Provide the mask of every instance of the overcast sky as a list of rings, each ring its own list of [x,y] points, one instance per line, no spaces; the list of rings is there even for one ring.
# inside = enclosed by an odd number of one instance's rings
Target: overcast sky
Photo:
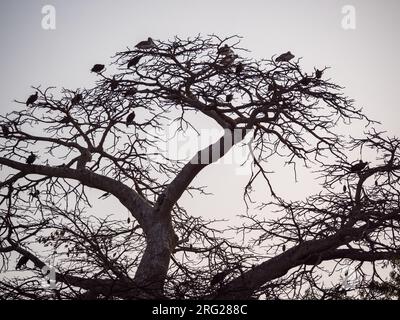
[[[399,82],[398,41],[400,14],[400,0],[329,1],[325,0],[258,1],[207,0],[199,1],[167,0],[150,1],[106,0],[61,0],[57,1],[21,0],[0,0],[0,41],[1,45],[0,74],[0,110],[2,114],[21,107],[11,102],[15,99],[24,101],[32,92],[31,85],[54,86],[72,88],[94,85],[95,76],[88,71],[94,63],[109,63],[113,54],[150,36],[156,39],[166,40],[176,35],[187,37],[214,33],[220,36],[239,35],[244,38],[242,46],[248,48],[254,58],[265,58],[290,50],[298,57],[303,57],[301,65],[310,70],[314,67],[331,66],[326,76],[346,87],[345,93],[355,99],[356,106],[363,107],[367,115],[382,122],[383,128],[393,135],[400,135],[398,93]],[[228,217],[242,212],[241,200],[246,177],[235,174],[235,166],[215,164],[202,173],[196,181],[200,185],[209,185],[209,191],[214,193],[215,197],[206,200],[197,199],[185,201],[193,214],[216,215]],[[319,191],[318,185],[304,176],[298,183],[294,182],[293,171],[287,167],[273,167],[279,191],[285,191],[289,197],[300,198],[308,193]],[[56,10],[56,30],[44,30],[41,24],[43,16],[41,12],[44,5],[53,5]],[[346,5],[353,5],[356,11],[356,30],[345,30],[342,26],[342,8]],[[348,133],[359,133],[359,127],[348,127]]]

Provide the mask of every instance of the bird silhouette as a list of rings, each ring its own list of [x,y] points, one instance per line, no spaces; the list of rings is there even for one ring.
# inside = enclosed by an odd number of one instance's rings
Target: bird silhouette
[[[115,77],[114,75],[110,83],[110,89],[113,91],[118,88],[119,83],[118,80],[115,79]]]
[[[236,67],[235,72],[236,75],[238,76],[243,72],[244,68],[243,64],[240,62],[239,62]]]
[[[130,224],[131,221],[129,216],[127,219],[127,223]]]
[[[233,99],[233,94],[228,94],[227,96],[226,94],[226,99],[225,99],[227,103],[231,102]]]
[[[38,92],[37,92],[34,94],[30,95],[26,102],[26,106],[33,105],[36,101],[38,98]]]
[[[82,94],[78,93],[71,99],[71,104],[74,105],[76,105],[80,103],[83,97]]]
[[[133,58],[128,61],[127,67],[128,69],[132,67],[137,65],[142,57],[143,56],[137,56]]]
[[[152,38],[150,37],[148,37],[148,39],[144,41],[139,42],[135,47],[141,50],[151,49],[155,47],[157,47],[156,46]]]
[[[4,136],[7,137],[9,136],[10,132],[10,131],[9,127],[5,124],[1,125],[1,128]]]
[[[323,75],[323,71],[318,69],[317,68],[315,72],[315,76],[317,79],[321,79],[322,75]]]
[[[36,159],[36,156],[32,151],[28,157],[27,156],[26,163],[28,164],[32,164],[34,163]]]
[[[29,260],[28,256],[22,255],[22,256],[18,261],[16,267],[17,270],[21,269],[21,267],[26,265]]]
[[[347,190],[347,188],[345,184],[343,187],[343,192],[346,192]]]
[[[233,51],[226,43],[224,46],[218,49],[218,54],[227,56],[229,55],[233,55],[234,52]]]
[[[358,161],[360,162],[356,164],[351,166],[350,171],[352,173],[360,172],[361,171],[367,166],[368,162],[364,162],[361,160]]]
[[[276,62],[288,62],[296,56],[294,55],[289,51],[287,52],[282,54],[275,59]]]
[[[285,252],[286,250],[286,246],[284,243],[282,246],[282,251]]]
[[[102,72],[104,70],[105,66],[106,65],[100,64],[96,64],[92,67],[91,72],[98,73]]]
[[[126,126],[130,126],[129,125],[134,123],[135,116],[135,112],[133,110],[132,113],[129,114],[126,119]]]
[[[375,186],[379,186],[378,181],[379,180],[375,180]]]

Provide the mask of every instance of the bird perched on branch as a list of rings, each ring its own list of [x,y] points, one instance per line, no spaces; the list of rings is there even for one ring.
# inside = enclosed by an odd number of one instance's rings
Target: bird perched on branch
[[[105,66],[106,65],[100,64],[96,64],[92,67],[91,72],[97,73],[101,73],[104,70]]]
[[[226,99],[225,99],[227,103],[231,102],[233,99],[233,94],[228,94],[227,96],[226,94]]]
[[[282,54],[275,59],[276,62],[288,62],[296,56],[294,55],[289,51],[287,52]]]
[[[74,105],[76,105],[80,103],[83,97],[82,94],[78,93],[71,99],[71,104]]]
[[[126,126],[128,127],[129,125],[134,123],[135,116],[135,112],[133,111],[127,116],[126,121]]]
[[[36,101],[38,98],[38,93],[36,90],[36,93],[29,96],[29,97],[26,102],[26,106],[33,105]]]
[[[316,69],[315,72],[315,76],[317,79],[321,79],[321,78],[323,74],[323,70]]]
[[[10,135],[10,130],[8,126],[6,124],[2,124],[4,125],[1,125],[1,128],[4,136],[7,137],[8,137],[9,133]]]
[[[27,156],[26,163],[29,164],[33,164],[35,161],[37,157],[36,156],[32,151],[28,157]]]
[[[148,37],[148,39],[144,41],[139,42],[135,47],[142,50],[151,49],[156,47],[156,46],[152,38],[150,37]]]
[[[16,267],[17,270],[21,269],[21,267],[26,265],[29,260],[28,256],[22,255],[22,256],[18,261]]]
[[[352,173],[360,172],[361,171],[367,166],[368,162],[364,162],[361,160],[358,161],[360,162],[356,164],[351,166],[350,171]]]
[[[128,69],[132,67],[137,65],[142,57],[143,56],[137,56],[133,58],[128,61],[127,67]]]
[[[224,46],[218,49],[218,54],[227,56],[229,55],[233,55],[234,53],[232,49],[226,44]]]

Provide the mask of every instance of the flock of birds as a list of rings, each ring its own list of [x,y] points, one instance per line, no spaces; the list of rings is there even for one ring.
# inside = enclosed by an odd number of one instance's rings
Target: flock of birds
[[[226,44],[218,49],[218,54],[222,56],[221,63],[224,66],[231,66],[237,57],[231,47]],[[147,39],[138,43],[135,47],[140,50],[149,50],[157,47],[151,36]],[[296,56],[290,52],[292,51],[288,51],[275,58],[275,63],[288,63]],[[350,173],[357,173],[363,170],[368,163],[360,160],[360,162],[350,167]],[[140,61],[143,55],[138,55],[129,60],[127,64],[127,68],[131,68],[137,65]],[[38,94],[37,90],[34,94],[30,95],[26,101],[26,106],[33,106],[38,99]],[[76,93],[71,100],[71,105],[77,105],[81,103],[83,99],[82,93]],[[99,74],[103,72],[105,68],[105,64],[94,64],[90,71]],[[136,116],[135,112],[133,111],[126,117],[126,126],[133,124]],[[110,82],[110,87],[113,91],[117,89],[119,84],[114,75]],[[240,75],[244,70],[244,66],[240,61],[235,68],[235,74]],[[10,133],[10,129],[6,124],[2,124],[1,127],[3,134],[6,138]],[[312,80],[310,77],[306,76],[300,80],[301,84],[306,86],[309,85]],[[137,93],[137,88],[130,88],[125,91],[125,96],[131,96]],[[33,164],[37,157],[32,153],[27,157],[26,162],[28,164]],[[321,79],[324,70],[315,69],[315,79]],[[228,103],[233,100],[233,94],[227,94],[225,100]],[[59,121],[62,123],[69,123],[69,118],[66,117]],[[175,48],[178,46],[174,42],[173,47]]]

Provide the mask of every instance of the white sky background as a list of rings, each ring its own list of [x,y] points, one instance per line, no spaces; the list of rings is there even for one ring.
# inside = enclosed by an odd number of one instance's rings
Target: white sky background
[[[115,52],[131,47],[150,36],[156,39],[167,40],[176,35],[187,37],[214,33],[222,37],[237,34],[243,37],[242,47],[249,49],[253,58],[266,58],[290,50],[298,57],[303,57],[301,65],[311,73],[314,67],[331,66],[325,76],[346,87],[345,93],[356,101],[356,106],[363,107],[367,115],[381,122],[390,135],[399,135],[398,75],[400,70],[398,59],[398,37],[400,26],[400,2],[396,0],[374,1],[316,1],[295,0],[289,1],[209,1],[160,0],[156,1],[98,0],[41,1],[37,0],[0,0],[0,41],[1,45],[0,74],[0,114],[22,107],[13,103],[14,98],[23,102],[33,91],[29,86],[36,85],[75,88],[83,86],[91,87],[96,79],[89,71],[94,63],[108,64]],[[232,165],[214,164],[201,173],[195,182],[199,185],[207,185],[214,196],[206,198],[185,199],[184,203],[191,214],[217,218],[228,217],[243,213],[242,193],[247,177],[234,174],[237,167]],[[303,169],[299,173],[299,182],[295,183],[292,168],[279,161],[270,168],[276,172],[272,177],[278,192],[291,199],[302,199],[305,195],[320,191],[320,186]],[[45,30],[41,28],[42,7],[49,4],[56,8],[56,30]],[[340,24],[343,16],[341,12],[343,5],[353,5],[356,10],[356,30],[344,30]],[[201,118],[197,122],[199,129],[216,125],[212,122],[208,122]],[[356,135],[360,133],[360,126],[347,127],[347,131]]]

